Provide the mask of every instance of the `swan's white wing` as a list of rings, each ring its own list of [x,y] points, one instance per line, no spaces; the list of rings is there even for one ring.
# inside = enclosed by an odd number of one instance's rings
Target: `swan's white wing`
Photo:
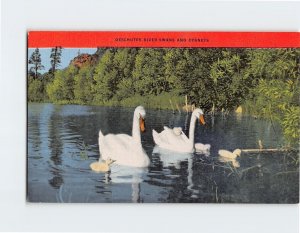
[[[119,134],[117,135],[111,134],[104,136],[100,149],[101,157],[105,160],[109,158],[116,160],[115,164],[136,167],[147,167],[150,163],[149,158],[143,149],[140,143],[137,143],[131,136],[124,134]]]
[[[163,131],[159,133],[153,129],[153,138],[156,144],[161,146],[163,144],[169,144],[169,139],[172,133],[171,132],[172,130],[165,126],[165,130],[163,130]]]
[[[166,137],[168,139],[173,141],[177,139],[177,142],[183,142],[187,143],[189,142],[189,138],[185,135],[181,128],[182,127],[177,127],[181,129],[181,134],[179,135],[175,134],[173,129],[169,128],[166,126],[164,126],[164,128],[165,130],[160,133],[163,133],[164,131],[164,136],[162,137]]]
[[[181,135],[180,135],[184,142],[189,143],[189,139],[184,133],[183,131]]]
[[[174,136],[178,137],[176,136],[180,136],[181,131],[182,133],[182,128],[180,127],[175,127],[172,129],[166,126],[164,126],[164,130],[160,133],[162,133],[165,135],[162,137],[168,137],[173,138]],[[177,132],[173,131],[176,130],[177,130]]]
[[[155,143],[155,144],[160,145],[161,143],[161,139],[159,133],[153,129],[152,132],[153,139]]]
[[[124,151],[128,151],[132,146],[132,141],[133,141],[131,136],[124,134],[119,134],[115,135],[113,134],[109,134],[101,138],[99,138],[100,150],[101,155],[103,159],[112,158],[110,159],[115,159],[116,156],[120,156],[125,153],[124,152]]]
[[[154,140],[156,144],[160,147],[173,151],[180,151],[185,149],[188,145],[187,141],[186,140],[186,136],[179,135],[179,136],[175,134],[174,133],[172,129],[167,129],[169,130],[164,130],[160,133],[157,133],[154,129],[153,136]]]
[[[164,126],[164,130],[168,130],[172,131],[172,129],[166,126]]]

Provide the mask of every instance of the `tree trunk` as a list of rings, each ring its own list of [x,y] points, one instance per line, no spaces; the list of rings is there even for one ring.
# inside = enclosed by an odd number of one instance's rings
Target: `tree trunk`
[[[57,54],[57,47],[55,47],[54,57],[53,61],[52,72],[54,76],[56,64]]]
[[[37,79],[38,66],[39,65],[35,64],[35,79]]]

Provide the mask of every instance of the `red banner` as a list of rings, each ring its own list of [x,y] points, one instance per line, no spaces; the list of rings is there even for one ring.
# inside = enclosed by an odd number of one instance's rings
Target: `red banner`
[[[145,31],[30,31],[28,34],[28,48],[48,48],[57,46],[61,46],[65,48],[85,48],[108,47],[172,47],[193,48],[209,47],[256,48],[300,48],[300,32],[185,32],[157,31],[153,32]]]

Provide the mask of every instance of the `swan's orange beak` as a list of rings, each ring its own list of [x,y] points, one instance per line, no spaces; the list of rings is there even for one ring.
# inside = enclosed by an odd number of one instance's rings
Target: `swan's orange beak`
[[[141,132],[145,132],[145,122],[144,118],[140,115],[139,122]]]
[[[200,124],[205,125],[205,123],[204,116],[202,115],[200,115],[199,120]]]

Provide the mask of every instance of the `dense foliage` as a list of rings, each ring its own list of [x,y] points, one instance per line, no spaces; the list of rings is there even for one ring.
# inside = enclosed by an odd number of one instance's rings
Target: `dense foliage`
[[[299,141],[299,118],[300,114],[299,99],[299,69],[300,49],[292,49],[186,49],[178,48],[164,49],[136,48],[102,49],[97,65],[85,64],[80,68],[70,65],[62,70],[55,70],[60,61],[60,52],[55,65],[52,61],[52,77],[48,72],[42,75],[37,72],[42,68],[38,49],[31,55],[29,62],[32,66],[28,76],[28,101],[50,101],[54,103],[66,103],[133,106],[143,103],[146,107],[159,108],[169,108],[177,106],[183,107],[185,95],[188,97],[188,103],[200,106],[207,111],[214,110],[218,111],[225,110],[231,111],[240,106],[250,114],[267,118],[271,120],[280,122],[283,127],[284,134],[289,142]],[[54,48],[51,55],[55,54]]]
[[[300,129],[300,108],[299,104],[300,90],[299,76],[300,72],[300,50],[292,49],[269,49],[267,50],[253,50],[249,51],[249,65],[247,66],[246,73],[252,79],[255,84],[253,88],[251,88],[249,96],[250,98],[244,101],[245,104],[248,108],[249,112],[273,120],[280,122],[283,127],[284,134],[288,141],[293,143],[299,141]]]

